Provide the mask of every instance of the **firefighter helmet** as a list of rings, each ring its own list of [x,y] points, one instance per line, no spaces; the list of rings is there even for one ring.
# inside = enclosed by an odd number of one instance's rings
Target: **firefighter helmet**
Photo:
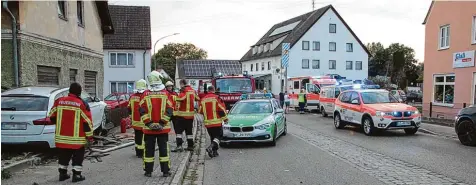
[[[134,91],[137,93],[143,93],[147,88],[147,84],[146,80],[142,79],[141,79],[137,81],[136,80],[135,87]]]
[[[165,85],[166,87],[169,86],[173,86],[173,83],[171,81],[167,81]]]
[[[164,84],[163,84],[161,79],[162,75],[158,72],[157,71],[153,71],[147,76],[151,91],[159,91],[164,89],[165,88]]]

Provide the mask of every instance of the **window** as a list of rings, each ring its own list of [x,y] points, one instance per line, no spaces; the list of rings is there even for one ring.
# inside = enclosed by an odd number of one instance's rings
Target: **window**
[[[336,43],[334,42],[329,42],[329,51],[336,51]]]
[[[69,73],[70,79],[70,83],[76,82],[77,70],[75,69],[70,69]]]
[[[56,67],[44,66],[37,66],[37,79],[38,85],[48,85],[46,86],[52,85],[54,86],[59,85],[59,82],[60,68]]]
[[[253,64],[250,64],[250,71],[253,71]]]
[[[439,42],[439,48],[441,49],[445,49],[449,48],[450,44],[450,27],[449,25],[445,25],[445,26],[440,27]]]
[[[475,44],[476,44],[476,16],[473,16],[473,24],[472,39],[472,43]]]
[[[312,60],[312,69],[319,69],[320,67],[320,61],[318,60]]]
[[[341,92],[340,93],[340,88],[335,88],[334,95],[333,99],[334,98],[338,98],[338,97]]]
[[[294,81],[293,83],[294,89],[299,89],[299,81]]]
[[[58,1],[58,16],[63,19],[66,20],[67,20],[67,5],[66,7],[67,1]]]
[[[320,42],[316,41],[313,41],[313,50],[316,51],[320,51]]]
[[[329,69],[336,69],[336,61],[334,60],[329,60]]]
[[[434,90],[433,101],[434,103],[447,104],[453,104],[454,98],[454,92],[455,78],[454,74],[450,74],[452,75],[435,75],[434,78]]]
[[[357,92],[352,92],[350,99],[350,102],[354,101],[352,100],[357,100],[357,102],[360,102],[360,100],[359,96]]]
[[[97,72],[93,71],[84,71],[84,84],[85,84],[83,89],[88,93],[94,97],[96,97],[97,89]]]
[[[309,59],[302,59],[302,69],[309,69]]]
[[[133,92],[134,82],[111,82],[110,89],[111,87],[110,92],[113,93],[131,93]]]
[[[355,64],[355,70],[362,70],[362,61],[356,61]]]
[[[268,70],[271,70],[271,63],[272,62],[268,61]]]
[[[255,65],[256,70],[257,72],[259,68],[259,64],[257,62]]]
[[[77,1],[77,11],[78,25],[80,26],[84,26],[84,5],[83,1]]]
[[[329,24],[329,33],[336,33],[336,24]]]
[[[309,50],[309,41],[302,41],[302,50]]]
[[[134,57],[133,53],[110,53],[110,66],[117,66],[128,67],[132,67],[134,66],[134,62],[133,61]]]
[[[344,92],[339,98],[340,101],[346,103],[350,103],[351,93],[353,92]]]
[[[40,96],[26,95],[8,95],[6,96],[2,95],[1,100],[1,105],[2,109],[13,110],[18,111],[48,111],[49,98],[47,97]],[[3,122],[2,125],[2,132],[4,128]],[[25,130],[26,129],[27,125],[24,125]],[[36,114],[41,114],[39,113],[33,113]],[[14,126],[17,127],[18,129],[18,126]],[[3,114],[3,110],[2,111]]]
[[[346,46],[346,51],[349,52],[353,52],[353,44],[351,43],[347,43]]]
[[[263,61],[261,64],[261,70],[264,71],[265,69],[265,65]]]
[[[351,61],[346,61],[346,70],[352,70],[353,68],[353,62]]]

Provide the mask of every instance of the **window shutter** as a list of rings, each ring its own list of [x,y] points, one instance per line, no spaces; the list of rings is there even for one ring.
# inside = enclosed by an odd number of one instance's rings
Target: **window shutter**
[[[56,67],[41,66],[37,66],[37,75],[38,85],[53,85],[51,86],[59,85],[59,76],[60,68]]]
[[[96,89],[97,79],[96,80],[97,74],[97,72],[93,71],[85,71],[85,81],[84,90],[92,96],[95,97],[97,96],[96,91],[97,93]]]

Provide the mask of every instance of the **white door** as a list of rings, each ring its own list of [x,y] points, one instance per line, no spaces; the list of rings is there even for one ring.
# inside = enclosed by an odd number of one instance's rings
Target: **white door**
[[[99,102],[95,102],[92,98],[87,92],[83,91],[81,94],[81,98],[86,102],[88,103],[91,111],[92,120],[91,120],[93,123],[93,128],[97,128],[101,125],[98,125],[101,123],[102,115],[100,110],[100,106]]]

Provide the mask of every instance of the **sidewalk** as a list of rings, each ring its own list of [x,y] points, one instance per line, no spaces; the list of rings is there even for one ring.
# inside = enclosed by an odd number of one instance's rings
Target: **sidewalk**
[[[442,136],[450,138],[457,138],[454,127],[444,126],[428,123],[423,123],[425,122],[421,123],[420,131],[424,133],[435,135]]]

